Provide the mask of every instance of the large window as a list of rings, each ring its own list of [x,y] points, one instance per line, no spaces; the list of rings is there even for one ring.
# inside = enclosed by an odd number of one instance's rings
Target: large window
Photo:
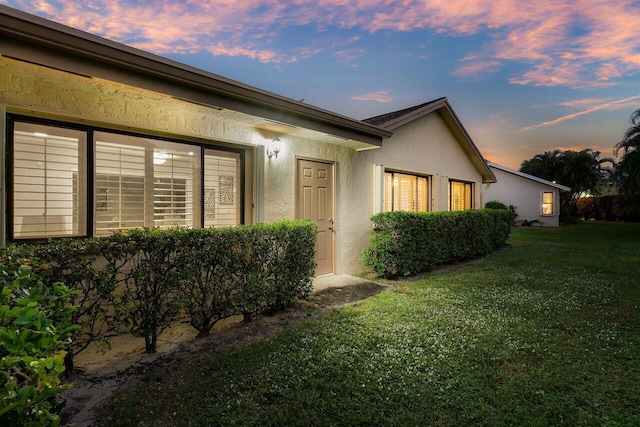
[[[543,192],[542,195],[542,215],[553,215],[554,213],[554,196],[553,192]]]
[[[13,131],[9,143],[9,164],[7,180],[11,190],[8,197],[10,239],[37,239],[53,237],[107,235],[118,229],[144,227],[173,227],[228,226],[242,223],[242,182],[242,152],[204,148],[199,145],[169,141],[141,136],[126,135],[93,129],[46,123],[33,123],[17,119],[9,123]]]
[[[10,218],[14,238],[43,238],[67,236],[80,236],[86,234],[86,212],[85,208],[86,192],[86,133],[65,128],[25,123],[15,123],[12,148],[13,149],[11,177],[8,182],[12,182],[13,198],[10,202],[13,208]]]
[[[472,209],[473,204],[472,203],[473,184],[465,182],[457,181],[449,181],[449,210],[454,211],[467,210]]]
[[[385,181],[384,186],[385,196],[384,212],[397,211],[407,211],[424,212],[429,210],[429,178],[427,177],[395,172],[385,172]]]
[[[194,227],[200,225],[199,209],[199,198],[194,198],[194,194],[199,194],[200,160],[200,151],[194,146],[138,137],[101,132],[95,132],[95,225],[96,235],[106,235],[117,229],[147,226],[167,227],[176,226]]]

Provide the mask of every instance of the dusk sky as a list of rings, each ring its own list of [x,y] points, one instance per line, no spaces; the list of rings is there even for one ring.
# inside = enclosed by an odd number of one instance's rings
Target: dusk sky
[[[360,120],[446,96],[483,155],[489,160],[517,169],[522,161],[547,150],[592,148],[612,157],[612,149],[628,126],[628,116],[640,106],[640,1],[616,0],[292,0],[136,1],[114,0],[0,0],[2,4],[230,78],[272,92]]]

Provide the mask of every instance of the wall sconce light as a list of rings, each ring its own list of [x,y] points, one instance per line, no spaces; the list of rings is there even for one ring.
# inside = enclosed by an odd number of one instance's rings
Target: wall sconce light
[[[280,146],[281,142],[277,135],[272,141],[266,151],[268,158],[270,159],[273,157],[277,158],[280,151]]]

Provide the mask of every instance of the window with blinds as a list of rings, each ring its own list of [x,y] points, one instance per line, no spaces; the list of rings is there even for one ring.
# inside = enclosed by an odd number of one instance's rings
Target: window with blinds
[[[240,199],[238,190],[240,181],[240,157],[238,153],[206,149],[204,157],[204,226],[230,226],[240,224],[241,220],[240,213]]]
[[[146,226],[163,228],[177,226],[192,227],[200,225],[197,204],[194,194],[199,194],[200,165],[200,156],[192,146],[138,137],[100,132],[96,132],[95,187],[96,209],[95,213],[96,235],[110,234],[113,230]]]
[[[425,212],[429,210],[429,178],[427,177],[395,172],[385,172],[385,183],[384,187],[385,197],[385,212],[396,211],[400,210],[404,211]]]
[[[86,192],[86,134],[80,131],[51,126],[19,122],[14,124],[12,152],[13,160],[12,180],[13,208],[12,216],[13,232],[12,238],[17,239],[42,238],[69,236],[80,236],[86,234],[86,212],[85,208]]]
[[[243,171],[242,152],[228,151],[223,147],[205,149],[198,145],[105,131],[70,124],[31,120],[9,115],[8,122],[10,127],[7,178],[9,186],[7,204],[10,209],[7,216],[11,240],[77,236],[106,236],[119,229],[147,227],[170,227],[231,226],[242,223],[243,190],[242,183]],[[94,196],[88,199],[91,188]],[[94,168],[90,171],[86,168],[90,165]]]
[[[449,181],[449,207],[451,211],[467,210],[472,209],[472,190],[473,186],[472,183],[468,183],[459,181]]]
[[[98,236],[111,234],[116,229],[143,227],[145,223],[145,185],[146,171],[145,148],[96,140],[95,148],[95,163],[96,167],[95,182],[95,229]]]

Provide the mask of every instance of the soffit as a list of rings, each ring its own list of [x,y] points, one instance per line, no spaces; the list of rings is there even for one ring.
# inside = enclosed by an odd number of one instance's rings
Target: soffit
[[[287,125],[300,137],[346,146],[357,150],[380,147],[382,139],[390,137],[392,132],[369,124],[299,102],[210,73],[46,20],[0,5],[0,55],[90,77],[97,77],[166,94],[175,98],[213,108],[215,117],[227,119],[249,126],[256,126],[271,122]]]

